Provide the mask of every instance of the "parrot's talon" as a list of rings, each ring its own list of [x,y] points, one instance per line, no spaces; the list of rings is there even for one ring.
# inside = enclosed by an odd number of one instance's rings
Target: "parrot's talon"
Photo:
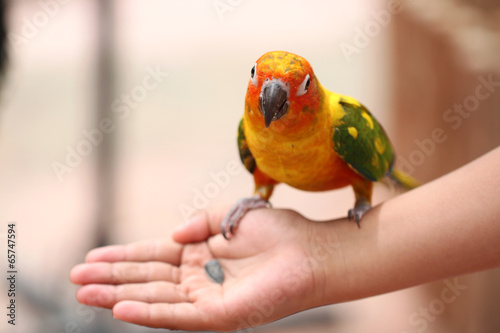
[[[362,216],[359,216],[362,214],[356,213],[355,209],[350,209],[348,212],[348,220],[353,220],[353,218],[356,222],[359,229],[360,227],[360,221]]]
[[[257,195],[253,196],[254,197],[240,199],[230,210],[223,220],[220,227],[223,237],[228,240],[231,236],[235,234],[236,229],[239,223],[246,213],[250,210],[260,208],[271,208],[271,204]]]
[[[371,205],[368,201],[364,200],[361,200],[357,201],[354,208],[349,210],[348,213],[348,220],[355,220],[357,224],[358,228],[360,228],[360,222],[363,216],[371,209]]]

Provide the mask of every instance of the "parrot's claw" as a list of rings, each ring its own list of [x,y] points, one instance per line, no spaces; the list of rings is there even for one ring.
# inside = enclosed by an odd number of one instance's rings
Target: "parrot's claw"
[[[357,201],[354,208],[349,210],[348,213],[348,219],[351,220],[355,220],[358,226],[359,229],[360,227],[360,222],[362,218],[371,208],[371,204],[368,202],[364,200],[360,200],[358,201]]]
[[[254,197],[240,199],[230,210],[223,220],[220,227],[221,228],[221,232],[224,238],[228,239],[235,234],[235,231],[239,223],[246,213],[250,210],[260,208],[271,208],[271,204],[257,195],[253,196]]]

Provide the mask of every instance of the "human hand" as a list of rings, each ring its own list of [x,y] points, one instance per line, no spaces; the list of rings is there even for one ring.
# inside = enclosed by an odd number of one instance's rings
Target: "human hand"
[[[145,326],[189,330],[217,330],[228,331],[263,324],[302,310],[327,303],[323,291],[326,275],[323,269],[324,254],[330,255],[336,248],[317,247],[318,227],[321,223],[311,222],[294,211],[271,209],[259,209],[248,212],[240,225],[237,235],[227,242],[220,233],[220,223],[226,211],[200,213],[188,224],[182,225],[173,235],[175,242],[168,240],[145,241],[124,245],[110,246],[92,250],[87,254],[86,263],[74,267],[70,274],[72,283],[83,285],[77,292],[77,300],[84,304],[112,309],[114,318]],[[204,264],[214,258],[218,260],[224,272],[224,283],[216,284],[205,274]],[[323,252],[323,261],[317,259]]]
[[[344,219],[323,223],[314,223],[290,210],[261,209],[249,211],[241,222],[237,234],[227,242],[219,232],[220,223],[226,211],[213,212],[197,215],[191,223],[183,226],[173,234],[175,242],[166,240],[141,242],[122,246],[112,246],[93,250],[87,255],[86,264],[76,266],[71,273],[71,281],[82,286],[76,296],[81,303],[113,309],[113,315],[118,319],[146,326],[190,330],[233,330],[265,323],[311,307],[367,297],[397,290],[436,280],[500,266],[499,225],[500,207],[495,200],[500,186],[500,147],[480,159],[437,180],[376,206],[365,215],[360,229],[351,221]],[[225,277],[222,285],[212,282],[204,272],[205,263],[215,258],[221,263]],[[477,198],[478,204],[471,204],[471,198]]]

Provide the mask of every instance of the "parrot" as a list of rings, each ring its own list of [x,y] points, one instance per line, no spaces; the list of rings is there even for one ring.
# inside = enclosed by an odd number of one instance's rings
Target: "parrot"
[[[395,153],[387,134],[368,109],[354,98],[332,92],[322,86],[308,61],[303,57],[284,51],[273,51],[262,55],[252,67],[246,93],[243,117],[239,123],[237,134],[237,144],[241,161],[254,178],[254,196],[239,200],[229,211],[220,224],[222,235],[227,239],[234,235],[239,222],[250,209],[271,207],[269,200],[276,185],[282,183],[304,191],[326,191],[352,185],[355,197],[354,207],[348,211],[348,219],[356,222],[359,228],[361,219],[371,208],[373,182],[387,180],[405,189],[413,189],[419,185],[417,180],[394,167]]]

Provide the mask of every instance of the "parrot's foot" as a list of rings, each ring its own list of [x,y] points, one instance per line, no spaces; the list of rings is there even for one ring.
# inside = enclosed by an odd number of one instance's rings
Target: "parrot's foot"
[[[253,209],[260,208],[271,208],[271,204],[257,195],[253,196],[254,197],[240,199],[230,210],[223,220],[221,224],[221,232],[224,238],[228,239],[235,234],[235,230],[241,220],[248,211]]]
[[[359,229],[360,226],[360,222],[363,216],[371,209],[371,205],[368,201],[364,200],[357,200],[354,208],[349,210],[348,213],[348,219],[351,220],[355,220],[358,226]]]

